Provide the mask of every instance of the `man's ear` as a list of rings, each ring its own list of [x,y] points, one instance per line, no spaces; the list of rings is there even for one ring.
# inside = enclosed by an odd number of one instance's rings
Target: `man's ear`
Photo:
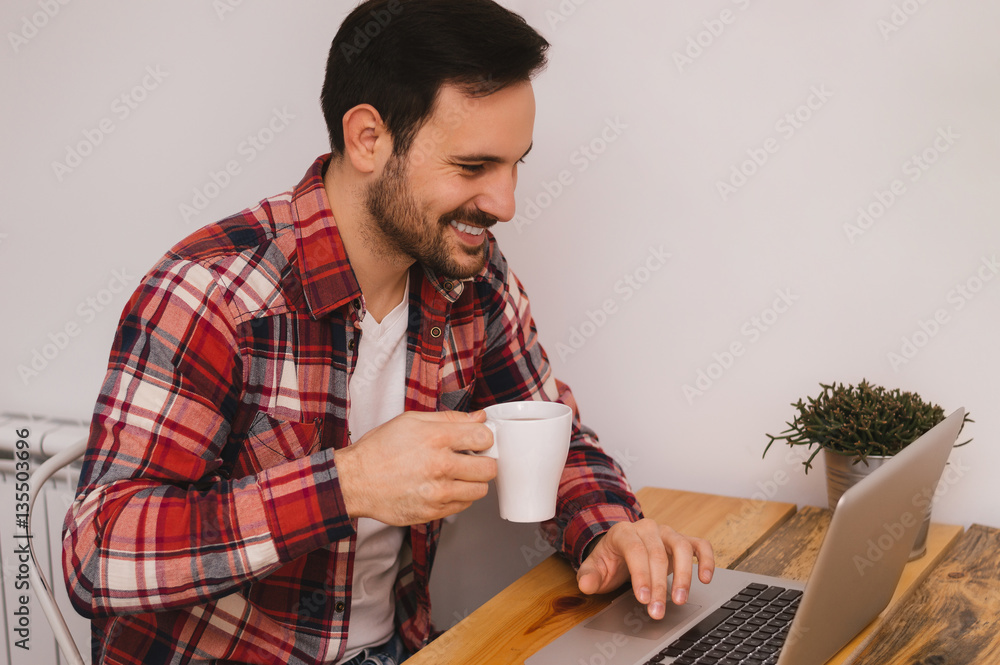
[[[369,104],[361,104],[347,111],[343,118],[343,127],[345,146],[345,152],[355,169],[362,173],[373,173],[378,167],[380,152],[388,148],[391,153],[391,138],[377,110]]]

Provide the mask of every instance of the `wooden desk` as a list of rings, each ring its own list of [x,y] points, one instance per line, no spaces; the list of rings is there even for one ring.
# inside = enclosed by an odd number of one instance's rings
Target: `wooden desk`
[[[886,621],[875,627],[866,644],[861,644],[851,663],[855,665],[880,665],[884,663],[923,663],[937,665],[992,664],[1000,662],[1000,530],[974,524],[911,597],[890,610]]]
[[[475,664],[519,663],[574,625],[595,614],[613,599],[614,595],[586,596],[577,590],[575,573],[563,559],[553,554],[407,661],[408,665],[452,663]],[[645,514],[688,535],[705,538],[713,542],[718,566],[730,567],[741,561],[795,512],[794,504],[756,501],[679,491],[645,488],[637,493]]]
[[[808,507],[797,513],[793,504],[751,500],[645,487],[637,493],[645,514],[684,533],[712,541],[718,566],[805,580],[810,571],[831,515],[829,510]],[[416,665],[453,662],[475,664],[504,663],[518,664],[556,637],[606,606],[614,596],[586,596],[577,591],[574,572],[564,560],[552,555],[406,662]],[[854,660],[854,655],[882,624],[895,615],[963,533],[961,527],[932,525],[928,538],[928,555],[908,564],[897,592],[883,616],[832,660],[831,664],[862,662],[886,665],[895,661],[883,655],[865,656],[868,660]],[[983,660],[963,660],[958,663],[994,662]],[[994,627],[990,637],[999,642]],[[897,662],[913,663],[912,659]]]

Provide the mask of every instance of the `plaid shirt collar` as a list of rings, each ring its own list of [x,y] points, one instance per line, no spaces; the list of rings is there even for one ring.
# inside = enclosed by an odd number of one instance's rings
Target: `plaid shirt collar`
[[[292,201],[295,217],[296,251],[300,269],[303,290],[311,317],[317,320],[358,298],[365,301],[350,262],[330,206],[323,178],[332,157],[329,153],[316,159],[301,181],[292,192]],[[425,275],[435,290],[452,304],[463,293],[465,282],[488,279],[486,267],[472,278],[457,280],[439,276],[427,267],[416,265]]]

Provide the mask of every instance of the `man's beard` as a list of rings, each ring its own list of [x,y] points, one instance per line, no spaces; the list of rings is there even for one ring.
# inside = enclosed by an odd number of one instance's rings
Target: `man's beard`
[[[445,214],[432,223],[422,211],[409,190],[403,158],[393,155],[378,179],[370,185],[366,193],[366,207],[374,226],[374,242],[387,253],[401,253],[424,265],[439,275],[455,279],[465,279],[478,274],[485,265],[487,242],[473,248],[458,242],[447,242],[451,220],[487,229],[496,223],[496,219],[476,209],[471,211],[459,209]],[[473,259],[470,263],[459,263],[451,256],[456,250]],[[454,250],[449,245],[458,245]]]

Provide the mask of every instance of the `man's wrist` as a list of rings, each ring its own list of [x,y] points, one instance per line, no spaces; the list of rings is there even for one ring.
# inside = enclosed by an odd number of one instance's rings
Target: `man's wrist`
[[[333,455],[338,477],[345,510],[351,519],[364,516],[363,502],[364,493],[356,488],[354,482],[357,473],[356,456],[353,450],[349,447],[335,451]]]

